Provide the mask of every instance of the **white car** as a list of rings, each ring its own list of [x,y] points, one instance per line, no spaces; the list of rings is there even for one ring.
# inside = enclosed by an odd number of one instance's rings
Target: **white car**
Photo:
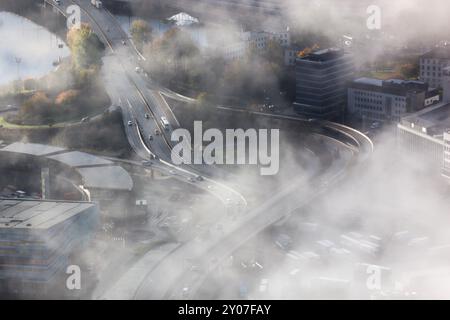
[[[128,126],[132,126],[133,125],[132,121],[128,121]]]

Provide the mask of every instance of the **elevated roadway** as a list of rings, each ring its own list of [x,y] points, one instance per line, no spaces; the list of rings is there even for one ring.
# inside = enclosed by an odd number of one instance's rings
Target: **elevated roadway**
[[[347,144],[341,144],[342,156],[328,168],[307,181],[302,177],[293,180],[290,185],[279,191],[259,207],[252,210],[247,214],[235,221],[220,221],[228,226],[215,234],[209,239],[196,239],[181,246],[169,254],[143,277],[132,298],[147,299],[180,298],[183,286],[191,288],[193,296],[202,283],[208,272],[212,270],[227,256],[251,237],[283,218],[297,208],[313,200],[328,188],[341,180],[351,165],[358,161],[366,159],[373,149],[370,139],[352,128],[329,122],[318,122],[314,124],[319,132],[333,139],[345,139]],[[166,91],[140,73],[133,71],[142,57],[112,15],[107,10],[94,8],[88,0],[69,1],[61,0],[61,9],[74,3],[82,7],[84,23],[88,21],[108,47],[109,53],[105,60],[103,69],[106,88],[113,102],[121,108],[127,137],[136,154],[143,159],[149,159],[150,155],[155,155],[159,159],[153,165],[168,168],[170,173],[189,180],[196,177],[199,173],[188,166],[174,166],[171,162],[171,153],[170,130],[166,131],[160,124],[160,117],[165,116],[171,123],[172,129],[177,128],[178,122],[161,95],[163,93],[178,97],[175,93]],[[225,203],[230,199],[241,208],[246,206],[245,199],[237,192],[216,181],[206,179],[194,182],[200,187],[213,193]],[[184,262],[188,257],[203,269],[201,273],[193,276],[188,266],[184,267]],[[156,130],[161,131],[161,135],[154,136]],[[154,137],[153,140],[148,139],[151,133]]]

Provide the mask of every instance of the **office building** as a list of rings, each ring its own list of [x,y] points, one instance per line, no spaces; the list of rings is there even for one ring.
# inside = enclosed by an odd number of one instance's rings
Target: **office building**
[[[347,92],[347,86],[353,77],[354,71],[354,67],[352,55],[341,49],[332,48],[318,51],[296,59],[296,100],[294,104],[294,108],[298,113],[310,118],[331,119],[336,118],[342,114],[345,108]]]
[[[420,57],[420,80],[428,83],[431,88],[438,88],[442,87],[443,69],[450,66],[450,47],[440,47],[432,50],[426,53]]]
[[[98,224],[98,209],[95,204],[86,202],[69,202],[15,199],[0,199],[0,293],[5,296],[44,297],[66,292],[66,269],[71,263],[71,257],[84,248]]]
[[[364,119],[375,121],[399,121],[401,117],[408,113],[412,113],[424,108],[426,100],[435,101],[436,95],[439,100],[439,95],[436,91],[432,97],[428,96],[428,84],[418,81],[407,81],[395,79],[385,80],[380,80],[372,78],[360,78],[352,81],[348,89],[347,105],[349,113]]]

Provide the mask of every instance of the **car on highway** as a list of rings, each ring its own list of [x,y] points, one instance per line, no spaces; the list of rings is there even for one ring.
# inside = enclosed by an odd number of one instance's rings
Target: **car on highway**
[[[160,135],[161,133],[162,132],[158,129],[155,129],[155,135]]]
[[[143,166],[151,166],[152,164],[152,162],[147,160],[143,160],[142,163]]]
[[[85,117],[81,119],[81,123],[85,123],[89,121],[91,119],[89,117]]]
[[[149,137],[149,141],[153,141],[154,137],[153,139],[153,135],[150,134]]]
[[[191,177],[189,177],[188,180],[190,182],[196,182],[195,178]]]
[[[135,70],[136,73],[141,73],[142,72],[142,68],[138,67],[136,67]]]
[[[381,123],[377,121],[375,122],[373,122],[370,127],[372,129],[379,129],[381,127]]]
[[[128,126],[132,126],[133,125],[132,121],[128,121],[127,125],[128,123]]]
[[[161,117],[161,123],[164,129],[167,130],[169,129],[170,124],[167,119],[166,117]]]
[[[205,179],[200,175],[199,174],[196,178],[197,181],[202,181]]]
[[[122,43],[125,47],[126,45],[126,41],[124,40],[122,40]]]
[[[59,0],[54,0],[54,3],[58,5],[58,6],[61,5],[61,1]]]
[[[145,113],[147,114],[144,115],[145,119],[149,119],[150,118],[149,114]]]

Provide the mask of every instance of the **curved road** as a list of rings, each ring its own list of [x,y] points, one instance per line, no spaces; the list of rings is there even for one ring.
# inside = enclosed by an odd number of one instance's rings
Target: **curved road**
[[[226,229],[214,233],[210,239],[197,239],[189,242],[170,253],[152,270],[148,271],[135,293],[134,298],[145,299],[180,298],[184,287],[188,286],[194,294],[210,270],[214,269],[220,261],[251,237],[268,226],[278,221],[298,207],[309,202],[344,177],[349,166],[357,159],[363,159],[374,149],[370,139],[354,129],[330,122],[317,122],[317,127],[328,131],[324,133],[350,142],[346,145],[341,145],[342,155],[339,161],[334,161],[332,166],[312,180],[305,181],[303,177],[293,181],[289,186],[275,194],[272,198],[239,219],[227,224]],[[189,99],[165,89],[161,89],[143,74],[134,71],[142,58],[116,20],[107,10],[94,8],[88,0],[62,0],[59,8],[63,14],[67,6],[74,3],[80,6],[83,12],[83,22],[88,22],[105,43],[110,51],[104,61],[103,74],[106,88],[114,104],[120,106],[123,114],[124,125],[129,142],[138,156],[144,159],[149,159],[150,155],[156,155],[159,160],[153,162],[153,166],[165,169],[179,178],[183,178],[193,183],[198,173],[188,166],[177,167],[171,164],[170,130],[164,130],[159,122],[160,116],[165,116],[170,122],[173,129],[177,127],[178,122],[160,93],[176,98]],[[245,199],[237,192],[213,180],[206,179],[194,182],[200,187],[212,193],[226,203],[232,202],[242,208],[246,206]],[[201,268],[202,272],[193,277],[188,267],[183,267],[187,258],[194,260]],[[159,130],[164,134],[155,136],[155,129]],[[153,141],[148,140],[150,135],[154,136]],[[50,4],[55,5],[51,0],[45,0]],[[130,120],[132,125],[127,125]]]

